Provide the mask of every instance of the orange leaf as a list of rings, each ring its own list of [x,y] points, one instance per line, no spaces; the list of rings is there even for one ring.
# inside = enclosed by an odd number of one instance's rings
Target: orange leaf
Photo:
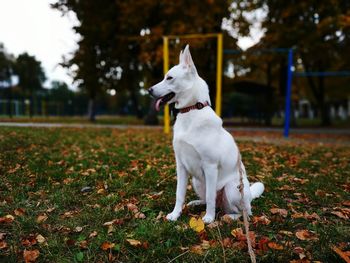
[[[273,214],[278,214],[282,216],[283,217],[287,217],[287,215],[288,213],[286,209],[277,208],[274,208],[270,209],[270,212]]]
[[[101,245],[101,249],[105,251],[109,249],[112,249],[115,245],[115,243],[105,242]]]
[[[23,257],[25,262],[27,263],[31,262],[35,262],[37,258],[38,258],[40,254],[39,250],[35,249],[37,250],[24,250],[23,253]]]
[[[6,242],[4,241],[0,241],[0,251],[2,249],[6,249],[8,247]]]
[[[332,250],[340,256],[346,263],[350,263],[350,258],[348,252],[344,252],[340,250],[340,249],[335,246],[332,246]]]
[[[295,234],[298,239],[303,240],[318,240],[318,239],[317,235],[307,230],[300,230],[295,233]]]
[[[283,246],[274,242],[269,242],[268,245],[269,248],[276,250],[283,250],[284,248]]]
[[[203,220],[200,218],[196,219],[195,217],[191,217],[189,224],[192,229],[197,232],[199,232],[203,231],[205,227],[204,224]]]

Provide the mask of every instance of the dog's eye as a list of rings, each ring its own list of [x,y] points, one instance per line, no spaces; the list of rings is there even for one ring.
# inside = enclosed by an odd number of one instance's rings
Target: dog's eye
[[[166,80],[172,80],[174,78],[171,76],[167,76]]]

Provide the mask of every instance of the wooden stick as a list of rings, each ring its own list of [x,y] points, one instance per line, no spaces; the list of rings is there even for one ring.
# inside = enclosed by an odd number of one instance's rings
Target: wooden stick
[[[241,205],[245,230],[246,237],[247,241],[248,250],[250,257],[252,263],[256,263],[256,259],[249,234],[249,225],[247,212],[244,200],[244,192],[243,175],[243,171],[242,167],[241,156],[240,152],[238,152],[238,163],[240,178],[240,182],[239,189],[241,196]]]

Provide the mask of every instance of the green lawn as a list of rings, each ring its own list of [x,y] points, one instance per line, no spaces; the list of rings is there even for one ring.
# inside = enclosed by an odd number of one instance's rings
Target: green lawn
[[[0,128],[0,262],[20,262],[25,258],[40,262],[167,262],[211,262],[250,262],[244,239],[236,229],[242,227],[242,221],[231,222],[222,219],[222,212],[218,211],[217,221],[199,234],[189,227],[190,218],[200,216],[206,207],[186,208],[178,223],[164,221],[164,215],[172,210],[175,200],[175,162],[170,138],[158,131],[144,130],[84,129]],[[253,202],[253,215],[250,226],[258,262],[307,262],[311,261],[332,262],[342,262],[341,257],[331,249],[333,245],[342,251],[350,251],[350,162],[350,147],[321,146],[309,143],[295,145],[291,142],[280,145],[237,140],[251,182],[258,180],[265,182],[266,190],[263,196]],[[191,188],[188,192],[188,200],[195,198]]]

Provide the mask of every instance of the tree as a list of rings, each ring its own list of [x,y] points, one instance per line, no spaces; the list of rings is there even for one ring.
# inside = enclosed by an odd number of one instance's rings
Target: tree
[[[292,1],[262,0],[252,1],[245,0],[241,1],[233,1],[233,5],[231,19],[232,24],[239,26],[238,34],[245,35],[248,33],[250,27],[254,21],[252,14],[261,13],[263,9],[267,14],[262,24],[265,34],[258,45],[265,48],[276,47],[295,48],[295,54],[300,63],[300,66],[306,71],[315,71],[338,70],[349,68],[350,50],[350,2],[346,0],[336,0],[328,1],[324,0],[298,1]],[[323,76],[312,77],[307,78],[309,87],[312,93],[322,118],[322,125],[330,125],[330,121],[326,98],[325,85],[325,81]]]
[[[46,77],[42,67],[41,66],[41,62],[37,61],[35,57],[30,55],[26,53],[23,53],[18,56],[16,60],[15,67],[15,71],[18,76],[19,80],[19,85],[23,90],[29,98],[30,102],[30,118],[33,114],[33,105],[35,92],[43,88],[43,84],[46,79]]]
[[[7,53],[3,44],[1,42],[0,45],[0,88],[5,88],[7,89],[8,105],[8,112],[10,117],[12,117],[12,79],[13,73],[14,59],[13,55]]]
[[[140,89],[139,82],[151,83],[162,77],[162,35],[171,34],[221,32],[222,18],[228,15],[228,1],[217,1],[209,0],[203,1],[197,0],[189,2],[184,0],[176,1],[155,1],[147,0],[133,1],[129,0],[123,1],[110,1],[106,0],[98,1],[60,0],[52,6],[65,14],[73,10],[81,24],[74,28],[80,35],[79,48],[75,53],[72,59],[68,61],[67,66],[76,64],[77,68],[75,79],[81,82],[81,87],[89,91],[91,100],[95,100],[97,94],[108,88],[119,87],[115,90],[127,89],[136,111],[140,117],[139,108],[139,93]],[[216,64],[215,41],[193,41],[192,44],[196,46],[198,56],[197,67],[211,73],[216,71],[212,69]],[[205,56],[199,55],[204,51],[213,55]],[[180,47],[178,47],[176,58]],[[230,42],[235,44],[234,40]]]

